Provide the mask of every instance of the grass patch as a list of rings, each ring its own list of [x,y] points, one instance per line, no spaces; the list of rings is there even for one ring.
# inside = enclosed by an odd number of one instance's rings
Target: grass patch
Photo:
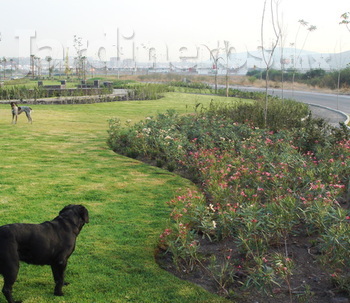
[[[129,120],[133,123],[168,109],[173,108],[183,113],[193,111],[195,103],[208,104],[212,100],[225,100],[218,97],[166,93],[165,98],[155,101],[122,102],[78,105],[33,105],[33,125],[27,124],[25,116],[20,115],[18,125],[11,125],[11,113],[9,105],[0,105],[0,160],[0,225],[17,222],[39,223],[54,218],[65,205],[72,203],[83,203],[89,210],[91,219],[89,224],[85,226],[77,240],[77,247],[69,262],[66,275],[70,285],[64,288],[65,296],[61,298],[53,296],[53,280],[50,268],[22,264],[17,282],[14,287],[14,297],[29,302],[208,302],[225,302],[225,300],[209,293],[201,288],[177,278],[159,268],[154,259],[154,251],[160,234],[165,227],[171,209],[165,203],[173,198],[178,188],[193,187],[190,182],[173,174],[114,153],[106,145],[107,138],[108,120],[117,116],[125,122]]]

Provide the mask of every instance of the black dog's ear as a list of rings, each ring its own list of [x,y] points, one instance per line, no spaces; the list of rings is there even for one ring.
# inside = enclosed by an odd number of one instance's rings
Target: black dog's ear
[[[73,211],[76,215],[80,216],[81,219],[86,223],[90,222],[89,221],[89,219],[88,210],[82,205],[77,205],[72,204],[65,206],[59,213],[59,215],[64,215],[65,212],[69,212]]]
[[[59,213],[59,215],[61,215],[65,212],[72,207],[72,205],[68,205],[64,207]]]
[[[85,223],[89,223],[89,218],[88,211],[84,206],[80,205],[80,215],[84,221]]]

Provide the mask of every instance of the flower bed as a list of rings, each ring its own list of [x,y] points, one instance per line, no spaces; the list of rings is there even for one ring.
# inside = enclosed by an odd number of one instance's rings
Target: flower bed
[[[150,117],[136,125],[123,127],[118,119],[110,121],[110,146],[116,151],[132,157],[145,159],[170,170],[177,171],[196,182],[198,191],[189,190],[168,202],[172,209],[170,224],[160,236],[159,247],[170,255],[177,271],[187,273],[200,271],[212,279],[221,293],[232,296],[243,289],[259,290],[270,295],[284,293],[291,301],[293,296],[312,298],[316,291],[302,277],[298,280],[293,277],[302,265],[297,257],[291,254],[294,245],[304,245],[306,253],[314,253],[318,271],[324,264],[325,281],[332,281],[336,289],[350,293],[349,283],[350,219],[348,207],[350,195],[350,145],[349,134],[346,128],[337,129],[331,128],[321,120],[307,119],[301,122],[305,111],[293,103],[276,106],[284,120],[274,119],[270,129],[262,129],[259,123],[259,104],[253,104],[254,117],[247,122],[240,114],[240,109],[247,113],[247,106],[215,106],[192,115],[180,116],[172,110],[155,118]],[[208,242],[213,243],[226,243],[221,252],[210,253],[202,247]],[[287,119],[291,111],[298,113]]]

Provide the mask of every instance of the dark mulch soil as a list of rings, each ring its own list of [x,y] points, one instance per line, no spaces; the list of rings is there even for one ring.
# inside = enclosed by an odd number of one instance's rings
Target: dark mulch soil
[[[156,259],[160,267],[170,272],[181,279],[187,280],[200,286],[209,291],[226,297],[234,302],[247,303],[259,302],[260,303],[284,303],[297,302],[320,303],[338,302],[349,303],[350,301],[345,294],[338,292],[335,286],[331,283],[330,274],[326,268],[322,267],[317,260],[319,253],[318,249],[310,243],[310,239],[305,237],[294,237],[286,247],[276,249],[284,252],[286,248],[289,256],[293,259],[295,266],[291,278],[292,300],[291,300],[287,285],[282,283],[280,286],[276,285],[271,289],[269,296],[262,291],[244,290],[239,288],[239,282],[245,279],[244,271],[237,270],[235,274],[237,277],[237,282],[225,286],[225,289],[220,289],[217,282],[214,280],[205,268],[206,261],[203,261],[201,265],[197,264],[191,272],[181,271],[174,264],[171,255],[160,248],[156,254]],[[206,257],[215,255],[218,261],[227,252],[236,250],[234,242],[229,239],[218,243],[202,239],[200,243],[200,254]],[[233,258],[240,258],[239,254],[234,253]]]
[[[312,237],[298,234],[300,235],[289,238],[286,244],[271,249],[270,253],[280,252],[289,256],[293,261],[295,266],[290,281],[292,293],[292,299],[286,283],[281,283],[268,290],[269,294],[254,289],[244,290],[240,287],[246,276],[244,270],[237,266],[244,256],[240,255],[233,239],[226,239],[220,242],[214,242],[210,241],[206,238],[200,239],[199,255],[203,257],[200,264],[196,264],[192,271],[186,271],[184,266],[181,270],[175,266],[171,254],[160,248],[156,251],[155,258],[160,267],[170,272],[181,279],[187,280],[198,285],[211,292],[226,297],[234,302],[245,303],[288,303],[295,302],[318,303],[350,303],[350,297],[345,293],[343,293],[332,283],[331,274],[326,266],[322,265],[319,261],[321,254],[317,246],[318,241],[316,236]],[[227,262],[224,258],[229,254],[234,269],[235,281],[225,285],[225,288],[220,287],[207,269],[209,263],[209,259],[215,256],[217,261]],[[339,201],[342,207],[350,209],[350,201]],[[344,268],[338,268],[339,272],[349,270]]]

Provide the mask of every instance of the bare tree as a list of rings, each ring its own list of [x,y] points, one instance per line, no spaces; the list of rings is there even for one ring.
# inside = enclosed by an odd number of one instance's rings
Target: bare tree
[[[6,68],[7,60],[4,56],[1,61],[3,65],[3,76],[5,82],[6,74]]]
[[[224,41],[224,45],[226,57],[226,75],[225,79],[226,85],[226,97],[228,97],[229,87],[229,75],[228,77],[229,71],[229,64],[230,56],[233,50],[234,52],[235,50],[235,49],[229,45],[229,41]]]
[[[317,29],[317,27],[313,25],[309,25],[309,22],[306,21],[302,19],[299,20],[299,25],[297,33],[295,39],[294,43],[291,44],[291,46],[294,46],[294,51],[293,66],[292,85],[292,91],[294,95],[294,90],[295,76],[297,68],[296,65],[297,63],[300,59],[301,54],[304,49],[306,42],[308,38],[309,34]],[[299,49],[299,53],[297,54],[296,55],[297,49],[297,42],[300,30],[300,29],[304,27],[305,29],[306,27],[307,33],[303,41],[302,47]]]
[[[278,44],[281,37],[281,29],[280,25],[278,21],[279,5],[279,0],[264,0],[264,4],[263,9],[261,27],[261,47],[263,59],[266,66],[265,89],[266,98],[265,96],[264,120],[264,124],[266,128],[267,122],[268,100],[269,71],[272,65],[273,57],[276,48]],[[265,34],[266,10],[267,2],[269,2],[270,8],[272,31],[273,29],[273,39],[269,49],[266,49],[264,45],[265,41]]]
[[[205,46],[209,52],[210,53],[210,57],[213,62],[214,75],[215,81],[215,93],[217,93],[217,89],[218,85],[217,83],[218,67],[218,63],[219,59],[223,59],[220,57],[218,57],[219,53],[219,41],[218,43],[218,48],[213,50],[210,50],[210,48],[208,46],[203,44],[203,46]]]
[[[338,24],[345,25],[348,31],[350,32],[350,12],[345,12],[340,16],[341,20],[342,21]],[[338,71],[337,88],[337,110],[339,106],[339,99],[340,87],[341,69],[341,63],[339,63]]]
[[[13,77],[13,60],[14,62],[13,58],[10,59],[11,69],[11,80]]]
[[[82,78],[82,80],[85,80],[86,78],[86,61],[87,57],[85,56],[83,56],[83,51],[82,47],[83,45],[82,41],[82,37],[77,37],[79,36],[74,35],[74,47],[76,51],[77,55],[76,59],[75,57],[76,71],[78,78]]]
[[[33,80],[35,75],[34,74],[35,70],[34,72],[35,65],[34,61],[35,55],[31,54],[33,55],[30,55],[30,60],[31,70],[32,78]]]
[[[51,78],[51,74],[52,74],[53,67],[51,67],[51,65],[52,57],[50,56],[48,56],[44,59],[48,62],[49,66],[48,70],[49,72],[49,78]]]
[[[41,58],[36,56],[34,56],[34,63],[36,60],[36,64],[34,65],[36,65],[37,75],[38,79],[41,75]]]
[[[65,64],[65,68],[64,72],[66,76],[66,78],[69,78],[69,76],[71,73],[71,69],[69,65],[69,48],[67,48],[66,51],[64,63]]]
[[[82,56],[81,59],[81,67],[82,77],[84,81],[86,80],[86,76],[87,64],[87,58],[86,56]]]
[[[348,31],[350,32],[350,12],[346,12],[341,15],[341,19],[342,19],[340,23],[341,24],[345,25]]]

